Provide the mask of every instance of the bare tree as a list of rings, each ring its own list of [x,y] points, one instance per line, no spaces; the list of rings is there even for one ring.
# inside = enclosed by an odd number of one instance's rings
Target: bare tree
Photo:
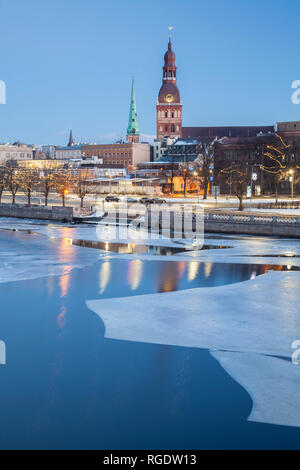
[[[292,177],[294,181],[294,184],[298,184],[300,180],[300,176],[297,171],[300,167],[294,163],[293,158],[293,149],[291,145],[285,143],[283,139],[280,135],[276,134],[276,141],[274,141],[274,145],[266,145],[264,153],[264,164],[260,166],[262,170],[272,176],[275,193],[277,202],[278,198],[278,188],[281,181],[287,180]]]
[[[190,175],[190,169],[187,162],[185,161],[179,164],[179,174],[183,181],[183,188],[184,198],[186,195],[187,183],[189,179]]]
[[[90,176],[86,170],[77,170],[72,179],[71,188],[72,186],[72,191],[80,198],[81,204],[80,203],[81,208],[83,208],[84,200],[85,197],[92,192],[93,184],[92,179],[91,181]]]
[[[6,180],[5,186],[11,194],[12,196],[12,204],[15,204],[16,194],[20,187],[20,180],[18,174],[18,170],[12,166],[8,165],[7,165],[5,170]]]
[[[73,176],[70,171],[66,170],[60,170],[54,173],[54,188],[57,193],[61,197],[63,208],[65,205],[65,198],[68,193],[69,193],[72,182],[72,176]]]
[[[44,203],[46,207],[48,204],[48,200],[49,194],[53,188],[54,190],[55,188],[55,181],[53,173],[51,170],[43,170],[40,172],[40,176],[38,185],[39,191],[42,195],[44,198]]]
[[[170,194],[173,194],[174,190],[174,179],[176,175],[175,169],[174,156],[172,156],[171,167],[169,174],[168,181],[170,181]]]
[[[27,197],[27,202],[29,206],[31,203],[31,198],[33,190],[37,187],[39,174],[36,169],[20,168],[18,168],[17,173],[17,178],[19,182],[19,186],[21,190]]]
[[[213,140],[206,143],[202,143],[198,145],[198,157],[195,162],[195,169],[199,171],[201,170],[201,174],[203,181],[203,190],[204,188],[203,196],[203,200],[207,199],[208,189],[212,170],[214,162],[214,144],[216,139]]]
[[[230,167],[221,170],[220,175],[226,178],[226,183],[232,185],[233,192],[239,200],[239,211],[244,211],[243,203],[243,199],[246,194],[248,184],[251,177],[251,173],[249,167],[241,162],[233,162]]]
[[[1,165],[0,168],[0,204],[1,202],[3,193],[6,187],[7,176],[6,175],[6,167],[3,165]]]

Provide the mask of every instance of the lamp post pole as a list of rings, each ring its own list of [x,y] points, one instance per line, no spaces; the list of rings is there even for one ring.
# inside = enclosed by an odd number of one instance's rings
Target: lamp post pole
[[[198,201],[198,205],[199,203],[199,184],[198,173],[199,172],[195,171],[193,173],[196,178],[197,184],[197,189]]]
[[[291,194],[292,202],[293,204],[294,192],[294,171],[295,170],[291,169],[289,171],[290,176],[289,178],[291,185]]]
[[[252,195],[253,185],[253,181],[256,181],[257,179],[257,173],[253,173],[253,169],[252,168],[251,177],[250,198],[250,212],[252,209]]]

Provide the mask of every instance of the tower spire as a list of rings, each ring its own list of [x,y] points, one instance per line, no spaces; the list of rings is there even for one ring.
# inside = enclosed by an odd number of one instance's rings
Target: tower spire
[[[168,48],[164,56],[164,61],[162,83],[159,93],[157,103],[157,138],[160,139],[166,137],[177,138],[182,136],[182,107],[179,90],[177,86],[177,71],[175,54],[172,48],[171,35],[172,28],[170,25],[169,30],[169,37]]]
[[[68,146],[69,147],[73,146],[74,144],[72,133],[72,128],[70,131]]]
[[[130,104],[129,120],[128,124],[127,133],[127,141],[130,142],[139,143],[139,132],[137,116],[136,105],[135,92],[134,81],[134,77],[132,77],[131,99]]]

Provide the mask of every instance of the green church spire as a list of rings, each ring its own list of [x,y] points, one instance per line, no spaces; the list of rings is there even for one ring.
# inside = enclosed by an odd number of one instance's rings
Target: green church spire
[[[135,92],[134,83],[134,78],[132,78],[131,103],[130,101],[130,105],[129,120],[127,131],[127,138],[128,142],[139,142],[139,130],[137,117],[136,106]]]

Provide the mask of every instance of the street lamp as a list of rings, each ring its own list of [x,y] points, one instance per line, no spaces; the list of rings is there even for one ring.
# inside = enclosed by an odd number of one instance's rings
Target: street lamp
[[[293,203],[294,191],[294,171],[295,170],[291,169],[289,171],[289,180],[291,184],[291,193],[292,201]]]
[[[134,181],[135,179],[134,183],[135,187],[135,193],[136,191],[136,187],[137,183],[136,185],[137,173],[137,167],[134,166],[133,168],[134,174]]]
[[[186,192],[187,176],[187,170],[185,167],[183,171],[184,171],[183,183],[184,185],[184,199],[186,196]]]
[[[198,177],[198,172],[196,171],[194,171],[193,174],[197,179],[197,188],[198,202],[199,204],[199,181],[197,177]]]
[[[252,210],[252,195],[253,185],[253,181],[257,181],[257,175],[258,177],[257,173],[253,172],[255,173],[252,172],[251,177],[251,182],[250,199],[250,210]]]

